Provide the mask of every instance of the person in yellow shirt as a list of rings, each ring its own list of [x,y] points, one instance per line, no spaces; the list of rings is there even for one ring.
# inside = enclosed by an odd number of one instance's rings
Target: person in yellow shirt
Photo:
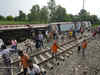
[[[72,31],[69,31],[69,37],[71,40],[72,35]]]

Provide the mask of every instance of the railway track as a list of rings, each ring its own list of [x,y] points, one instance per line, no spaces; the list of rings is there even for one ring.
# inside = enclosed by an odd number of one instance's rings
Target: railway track
[[[53,61],[52,52],[51,54],[50,48],[48,48],[46,49],[41,51],[35,54],[32,54],[31,56],[34,64],[35,62],[37,64],[41,67],[47,69],[48,68],[49,69],[53,68],[53,64],[55,64]],[[68,57],[72,55],[74,53],[72,52],[74,51],[70,50],[78,45],[78,41],[77,43],[76,40],[71,40],[66,42],[65,40],[64,43],[59,45],[60,46],[60,50],[59,48],[58,51],[57,56],[60,56],[57,58],[61,59],[64,59],[64,56],[67,56]],[[19,65],[19,60],[15,61],[12,61],[12,67],[16,67],[16,69],[13,69],[12,73],[13,71],[13,75],[23,75],[23,71],[22,71],[20,66]],[[86,36],[84,36],[88,38],[85,39],[87,39],[89,38]],[[65,55],[62,55],[63,54]]]
[[[47,69],[48,68],[49,69],[53,68],[53,64],[56,64],[53,62],[53,58],[55,57],[52,57],[52,53],[51,53],[50,49],[46,50],[45,50],[31,56],[33,61],[33,63],[35,63],[39,65],[40,66],[42,66],[42,68],[46,68]],[[64,57],[65,56],[69,57],[70,56],[74,53],[73,52],[71,49],[75,47],[77,47],[78,44],[80,44],[76,41],[78,40],[71,40],[67,42],[66,42],[62,45],[60,45],[60,49],[58,49],[57,57],[58,55],[59,57],[57,58],[62,59],[64,59]],[[23,71],[21,72],[17,72],[17,75],[23,75]],[[17,66],[19,61],[18,61],[11,64],[15,65],[16,64]],[[87,36],[84,37],[87,39],[89,39],[89,37]],[[61,54],[64,54],[64,56],[63,55]],[[43,67],[43,65],[44,65],[44,66]]]
[[[50,50],[50,48],[43,50],[37,53],[30,56],[31,58],[32,56],[33,62],[34,63],[35,63],[39,65],[43,64],[43,63],[48,61],[48,60],[52,59],[52,54]],[[21,74],[21,72],[19,72],[18,71],[20,71],[19,60],[12,62],[13,67],[16,67],[17,65],[17,70],[18,73],[16,74],[19,75]],[[76,40],[71,40],[66,42],[62,45],[59,46],[62,46],[66,44],[70,44],[69,43]],[[64,51],[60,49],[59,48],[58,53]]]

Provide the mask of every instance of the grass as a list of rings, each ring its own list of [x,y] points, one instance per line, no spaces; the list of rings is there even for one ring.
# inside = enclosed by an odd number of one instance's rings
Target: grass
[[[46,24],[43,22],[37,22],[31,21],[33,22],[23,21],[0,21],[0,25],[8,25],[21,24]]]
[[[95,27],[99,26],[99,24],[94,24],[91,26]]]

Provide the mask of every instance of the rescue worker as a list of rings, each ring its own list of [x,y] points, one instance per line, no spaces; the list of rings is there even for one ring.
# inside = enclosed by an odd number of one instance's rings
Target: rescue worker
[[[85,51],[87,47],[87,41],[85,40],[83,40],[82,45],[82,55],[85,56]]]
[[[51,48],[52,52],[52,56],[55,57],[57,52],[58,47],[59,48],[55,39],[54,42]],[[56,57],[56,59],[57,59],[57,58]]]
[[[24,75],[27,75],[27,71],[28,65],[29,56],[25,53],[22,52],[24,51],[19,51],[18,54],[20,57],[20,63],[21,61],[20,65],[23,67],[24,73]]]

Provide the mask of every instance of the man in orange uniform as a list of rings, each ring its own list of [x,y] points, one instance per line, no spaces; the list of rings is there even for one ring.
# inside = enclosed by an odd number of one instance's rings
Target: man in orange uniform
[[[18,53],[20,57],[21,65],[23,66],[24,74],[25,75],[27,74],[28,63],[29,57],[27,54],[23,53],[23,51],[19,51]]]
[[[56,40],[55,40],[51,48],[53,56],[56,56],[57,50],[59,48],[56,42]]]
[[[87,41],[85,40],[83,40],[82,45],[82,55],[85,56],[85,50],[87,47]]]

